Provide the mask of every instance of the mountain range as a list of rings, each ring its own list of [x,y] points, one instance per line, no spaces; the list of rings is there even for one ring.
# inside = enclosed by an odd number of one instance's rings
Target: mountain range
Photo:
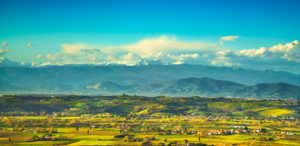
[[[300,99],[300,86],[297,86],[284,83],[265,83],[249,86],[228,81],[211,79],[212,78],[187,78],[183,79],[154,83],[132,86],[121,86],[117,84],[110,82],[99,83],[93,86],[97,86],[98,87],[88,91],[90,93],[95,93],[116,94],[114,93],[123,94],[139,95],[150,96],[173,96],[182,97],[193,96],[216,97],[229,97],[252,98],[265,98],[296,99]]]
[[[266,98],[280,98],[299,99],[299,95],[300,75],[284,72],[268,70],[253,70],[234,67],[219,67],[196,65],[183,64],[181,65],[140,65],[134,66],[112,65],[78,65],[46,66],[42,67],[0,66],[0,91],[2,94],[9,93],[58,93],[81,94],[97,94],[101,95],[110,94],[123,94],[121,93],[131,94],[153,96],[163,95],[170,96],[204,96],[243,97]]]

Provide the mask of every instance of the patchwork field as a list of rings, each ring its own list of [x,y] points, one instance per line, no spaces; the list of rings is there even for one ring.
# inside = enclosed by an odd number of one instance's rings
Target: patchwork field
[[[71,96],[46,97],[10,96],[0,97],[1,104],[0,131],[0,144],[23,145],[183,145],[187,144],[192,145],[290,145],[300,145],[299,105],[299,101],[291,100],[255,100],[193,97],[187,98],[155,97],[153,98],[123,95],[121,96],[89,97]]]

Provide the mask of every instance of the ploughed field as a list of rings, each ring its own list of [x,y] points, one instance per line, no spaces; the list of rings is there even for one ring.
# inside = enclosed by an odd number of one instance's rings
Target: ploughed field
[[[300,126],[299,122],[300,114],[299,100],[266,100],[192,97],[186,98],[158,97],[146,97],[122,95],[118,96],[98,96],[92,97],[88,96],[17,96],[5,95],[0,98],[0,144],[27,145],[119,145],[183,145],[188,143],[190,145],[196,144],[201,145],[252,145],[300,145]]]

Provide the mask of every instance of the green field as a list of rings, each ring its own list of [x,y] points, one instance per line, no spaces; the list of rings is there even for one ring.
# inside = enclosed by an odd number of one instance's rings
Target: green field
[[[120,96],[88,97],[84,96],[31,97],[27,96],[5,96],[0,98],[1,103],[0,132],[0,144],[23,145],[147,145],[180,145],[188,143],[202,145],[300,145],[299,106],[299,101],[281,100],[256,100],[194,97],[186,98],[156,97],[152,98],[122,95]]]

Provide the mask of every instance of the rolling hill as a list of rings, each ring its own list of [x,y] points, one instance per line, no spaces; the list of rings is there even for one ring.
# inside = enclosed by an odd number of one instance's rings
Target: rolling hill
[[[293,99],[300,99],[300,86],[296,86],[284,83],[266,83],[249,86],[244,85],[232,82],[221,80],[216,80],[209,78],[188,78],[182,79],[172,81],[157,83],[149,84],[138,86],[126,91],[124,91],[125,93],[141,95],[154,96],[201,96],[212,97],[210,96],[217,97],[231,97],[254,98],[270,98]]]
[[[145,94],[151,96],[163,95],[180,96],[191,96],[195,95],[208,96],[228,96],[232,95],[232,92],[239,89],[243,87],[245,87],[245,85],[240,84],[232,82],[220,80],[216,80],[209,78],[184,78],[186,79],[181,79],[177,80],[164,82],[148,84],[134,87],[128,91],[129,93],[134,94],[142,95]]]

